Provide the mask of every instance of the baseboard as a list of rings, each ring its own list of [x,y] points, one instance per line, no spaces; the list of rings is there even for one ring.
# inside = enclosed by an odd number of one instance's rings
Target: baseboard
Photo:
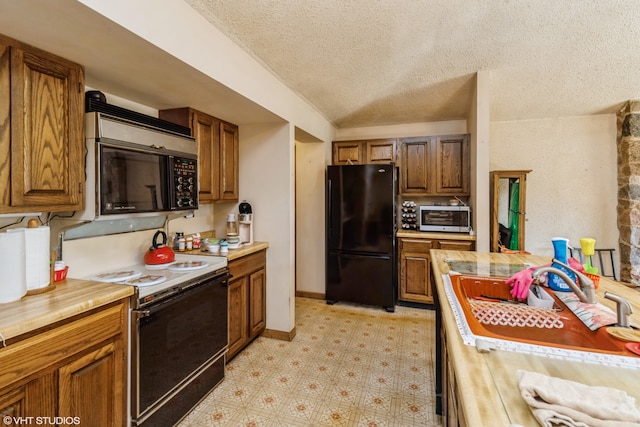
[[[292,341],[296,334],[296,329],[295,327],[289,332],[280,331],[267,329],[260,335],[263,337],[281,340],[284,341]]]
[[[302,297],[314,299],[325,300],[326,298],[324,293],[320,293],[303,291],[296,291],[295,294],[296,297]]]
[[[401,300],[397,302],[397,305],[402,306],[416,308],[424,309],[435,310],[435,305],[433,304],[404,301]]]

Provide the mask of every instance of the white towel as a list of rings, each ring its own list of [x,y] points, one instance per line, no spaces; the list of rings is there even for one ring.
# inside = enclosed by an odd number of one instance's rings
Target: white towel
[[[640,412],[635,405],[635,399],[622,390],[599,386],[591,386],[564,379],[547,376],[539,373],[521,370],[517,370],[517,376],[522,397],[529,406],[537,420],[545,427],[565,426],[574,427],[640,427]]]

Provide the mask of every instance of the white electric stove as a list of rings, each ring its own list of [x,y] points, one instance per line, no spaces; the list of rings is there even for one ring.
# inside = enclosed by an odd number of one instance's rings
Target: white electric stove
[[[180,287],[198,277],[226,269],[227,265],[227,258],[222,256],[194,255],[181,254],[177,253],[175,257],[175,261],[169,264],[155,265],[135,264],[94,274],[88,279],[99,281],[116,283],[126,285],[136,286],[140,302],[150,302],[160,296],[171,293],[172,289]]]

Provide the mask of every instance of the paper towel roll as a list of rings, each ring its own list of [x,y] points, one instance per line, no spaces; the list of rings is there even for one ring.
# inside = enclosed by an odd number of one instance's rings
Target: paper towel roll
[[[0,282],[0,303],[5,303],[18,300],[26,294],[26,271],[25,248],[25,235],[24,231],[15,231],[10,233],[0,233],[0,272],[2,279]]]
[[[7,233],[18,232],[24,232],[25,239],[26,275],[26,282],[27,290],[39,289],[48,286],[50,282],[50,229],[46,226],[31,228],[16,228],[8,230]]]

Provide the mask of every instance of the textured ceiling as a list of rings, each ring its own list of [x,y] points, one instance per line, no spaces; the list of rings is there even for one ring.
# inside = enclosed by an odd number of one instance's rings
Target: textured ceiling
[[[566,116],[613,113],[628,99],[640,98],[640,0],[361,0],[184,0],[192,7],[269,69],[289,87],[311,103],[339,128],[434,121],[465,118],[473,91],[476,71],[490,71],[491,121],[533,119]]]

